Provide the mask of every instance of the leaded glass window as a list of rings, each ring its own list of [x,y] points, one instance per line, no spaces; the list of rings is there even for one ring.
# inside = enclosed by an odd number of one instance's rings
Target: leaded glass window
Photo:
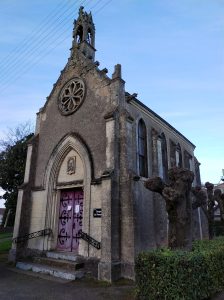
[[[138,161],[139,175],[143,177],[148,177],[148,168],[147,163],[148,165],[147,156],[147,140],[146,127],[144,121],[141,119],[138,124]]]

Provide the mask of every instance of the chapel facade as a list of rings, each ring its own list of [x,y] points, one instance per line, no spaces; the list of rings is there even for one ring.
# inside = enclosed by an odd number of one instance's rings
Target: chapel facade
[[[166,245],[168,224],[164,200],[144,187],[145,178],[157,175],[167,180],[167,170],[173,166],[185,167],[195,172],[195,184],[200,185],[199,163],[194,156],[195,146],[184,136],[159,116],[138,100],[136,94],[132,95],[125,91],[125,82],[122,78],[120,64],[115,66],[112,78],[107,77],[107,69],[99,69],[99,64],[95,59],[95,28],[91,14],[86,13],[81,6],[78,18],[74,25],[71,55],[52,90],[44,106],[37,114],[36,131],[28,146],[27,158],[24,182],[19,191],[14,232],[14,238],[49,228],[52,234],[30,239],[24,244],[13,244],[10,255],[15,259],[29,255],[43,254],[47,251],[61,251],[96,259],[99,279],[111,281],[121,277],[134,279],[134,263],[136,255],[142,251]],[[194,212],[194,238],[202,238],[204,234],[200,209]]]

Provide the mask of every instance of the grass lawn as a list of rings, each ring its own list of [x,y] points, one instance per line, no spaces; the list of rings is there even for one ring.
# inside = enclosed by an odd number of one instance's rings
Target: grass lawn
[[[6,253],[10,250],[12,242],[11,237],[12,239],[12,233],[0,233],[0,254]],[[7,239],[8,237],[8,241]]]
[[[11,247],[12,241],[10,240],[5,240],[7,241],[3,241],[1,242],[0,240],[0,254],[3,253],[5,253],[9,251]]]
[[[11,250],[12,240],[12,234],[8,233],[3,233],[1,234],[0,235],[0,263],[7,263],[8,259],[8,255],[10,248]]]
[[[0,242],[2,238],[3,239],[12,237],[13,234],[11,233],[0,233]]]

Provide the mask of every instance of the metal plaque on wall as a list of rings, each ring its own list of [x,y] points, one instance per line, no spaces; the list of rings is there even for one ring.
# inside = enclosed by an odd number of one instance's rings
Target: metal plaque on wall
[[[93,210],[93,217],[96,218],[101,218],[102,212],[101,208],[96,208],[94,209]]]

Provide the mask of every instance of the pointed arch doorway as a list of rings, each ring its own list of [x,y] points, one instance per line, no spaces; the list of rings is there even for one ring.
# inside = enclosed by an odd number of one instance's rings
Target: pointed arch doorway
[[[88,243],[79,238],[76,239],[77,235],[72,226],[68,225],[64,222],[64,229],[62,232],[63,224],[59,225],[60,221],[66,221],[66,213],[68,217],[69,224],[74,224],[72,220],[80,220],[75,217],[79,218],[82,211],[82,221],[80,226],[83,232],[90,233],[90,218],[91,196],[91,179],[92,161],[86,145],[80,137],[73,134],[69,134],[60,141],[52,153],[45,174],[45,184],[47,191],[47,199],[45,223],[45,228],[52,228],[53,233],[51,237],[45,239],[44,244],[44,249],[54,251],[53,250],[77,253],[78,255],[89,256],[89,250]],[[68,206],[73,206],[66,208],[63,216],[62,214],[63,208],[62,203],[64,202]],[[69,204],[69,201],[61,201],[61,199],[66,200],[66,197],[74,199]],[[66,193],[73,191],[73,195],[65,195],[65,191]],[[80,213],[75,213],[75,208],[77,212],[79,204]],[[66,231],[70,238],[66,240]],[[65,240],[62,239],[62,235],[65,235]],[[78,203],[82,200],[82,204]],[[73,212],[76,214],[72,216]],[[61,242],[59,244],[59,237]],[[71,239],[71,234],[73,234]]]
[[[75,188],[77,189],[61,190],[59,211],[58,234],[57,249],[61,251],[72,252],[77,252],[78,250],[81,235],[83,218],[83,200],[84,196],[83,194],[83,190],[79,188]]]

